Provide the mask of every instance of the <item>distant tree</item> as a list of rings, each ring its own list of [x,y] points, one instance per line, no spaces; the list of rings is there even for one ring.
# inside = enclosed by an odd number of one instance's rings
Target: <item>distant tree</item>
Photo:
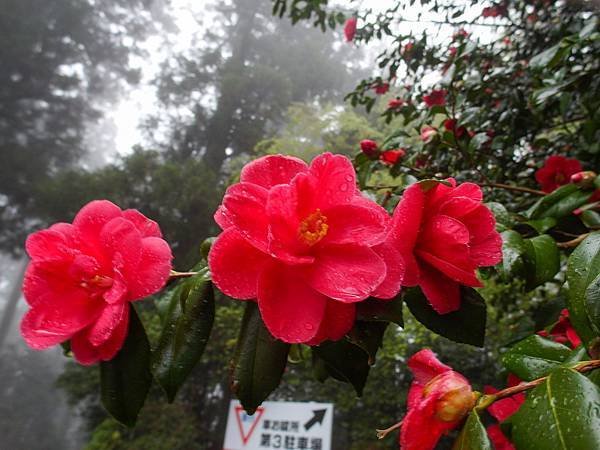
[[[0,170],[0,246],[9,249],[19,246],[34,217],[31,210],[36,200],[33,191],[38,183],[75,163],[85,153],[84,138],[86,124],[99,118],[102,103],[114,98],[119,86],[138,81],[139,71],[131,65],[131,56],[140,52],[139,44],[147,34],[155,28],[155,18],[165,19],[161,14],[163,0],[121,0],[97,2],[90,0],[1,0],[0,5],[0,116],[0,152],[2,159]]]

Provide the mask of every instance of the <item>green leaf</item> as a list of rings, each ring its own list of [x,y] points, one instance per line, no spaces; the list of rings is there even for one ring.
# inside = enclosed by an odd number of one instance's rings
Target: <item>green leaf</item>
[[[388,323],[382,322],[376,322],[356,321],[354,326],[348,334],[348,340],[365,351],[368,356],[368,365],[374,365],[376,360],[376,353],[382,345],[382,343],[385,331],[387,329]]]
[[[527,247],[525,241],[519,233],[513,230],[508,230],[501,233],[503,244],[502,251],[503,255],[502,268],[505,277],[523,272],[525,267],[524,263],[523,256],[527,250]]]
[[[468,147],[468,148],[471,154],[472,153],[480,149],[482,145],[489,141],[490,141],[490,137],[485,132],[483,133],[479,133],[473,136],[469,142]]]
[[[149,343],[143,326],[134,308],[130,304],[130,313],[128,333],[123,346],[113,359],[100,364],[101,384],[101,398],[103,406],[115,419],[126,426],[131,427],[135,425],[138,414],[144,403],[152,382],[152,375],[150,371],[151,356]]]
[[[568,347],[537,335],[533,335],[521,341],[515,345],[508,351],[502,355],[502,363],[508,370],[524,380],[529,381],[543,376],[562,364],[570,356],[571,351]]]
[[[575,450],[588,450],[600,448],[600,392],[595,384],[582,375],[570,369],[560,368],[550,374],[546,381],[529,393],[525,402],[512,418],[512,436],[515,446],[520,450],[544,450],[548,449]]]
[[[402,306],[403,304],[401,295],[391,300],[382,300],[374,298],[370,298],[357,304],[357,320],[368,321],[392,322],[402,327],[404,327]]]
[[[595,211],[587,210],[583,211],[580,217],[585,226],[591,229],[600,229],[600,213]]]
[[[557,223],[557,220],[553,217],[547,217],[542,219],[532,220],[527,221],[526,224],[530,226],[535,229],[538,233],[542,234],[554,227]]]
[[[557,54],[560,48],[561,44],[560,42],[559,44],[555,45],[532,57],[529,63],[529,67],[534,69],[543,68],[547,66]]]
[[[600,328],[600,274],[598,274],[594,280],[590,283],[586,289],[585,296],[585,305],[589,320],[593,328],[597,333]]]
[[[173,401],[178,390],[202,356],[212,328],[215,313],[214,294],[211,282],[203,275],[198,275],[181,284],[173,293],[169,305],[159,343],[153,354],[153,370],[155,378],[167,394],[169,402]]]
[[[363,390],[370,370],[368,353],[358,346],[344,339],[336,342],[327,341],[318,346],[312,347],[314,355],[323,361],[328,374],[337,380],[351,384],[354,388],[358,396],[362,396]]]
[[[569,258],[567,270],[568,293],[567,298],[568,307],[570,314],[570,320],[579,335],[586,344],[598,335],[592,327],[592,324],[589,317],[589,312],[586,300],[586,292],[588,287],[600,272],[600,232],[594,232],[578,245]]]
[[[238,339],[233,365],[232,381],[231,386],[233,391],[248,414],[253,414],[257,408],[279,384],[285,368],[290,345],[278,340],[270,335],[262,321],[256,302],[247,302]]]
[[[406,291],[404,295],[404,300],[411,312],[417,320],[430,330],[453,341],[481,347],[484,346],[486,317],[486,304],[482,297],[472,288],[461,286],[461,305],[459,310],[443,315],[437,314],[419,288],[413,288]]]
[[[451,184],[447,181],[443,180],[431,179],[426,179],[424,180],[418,181],[418,183],[423,191],[426,192],[433,188],[434,187],[439,184],[443,184],[447,186],[451,186]]]
[[[503,204],[496,202],[487,202],[485,205],[491,210],[494,215],[495,219],[496,219],[497,225],[500,224],[508,228],[514,226],[514,221],[509,213]]]
[[[558,219],[570,215],[573,211],[587,202],[592,192],[580,190],[578,186],[573,184],[567,184],[557,189],[551,193],[543,197],[524,213],[530,219],[541,219],[551,217]]]
[[[460,433],[452,446],[452,450],[492,450],[492,447],[488,438],[487,433],[476,411],[474,409],[469,415]]]
[[[527,288],[532,289],[548,281],[552,280],[560,268],[560,254],[556,243],[552,237],[548,235],[541,235],[533,238],[524,240],[526,250],[524,256],[526,270]]]

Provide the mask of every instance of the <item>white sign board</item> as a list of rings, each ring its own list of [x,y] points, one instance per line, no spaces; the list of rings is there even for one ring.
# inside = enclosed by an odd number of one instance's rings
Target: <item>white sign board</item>
[[[299,402],[264,402],[251,417],[246,414],[238,401],[231,401],[230,406],[223,450],[331,450],[331,434],[333,418],[333,404],[329,403]]]

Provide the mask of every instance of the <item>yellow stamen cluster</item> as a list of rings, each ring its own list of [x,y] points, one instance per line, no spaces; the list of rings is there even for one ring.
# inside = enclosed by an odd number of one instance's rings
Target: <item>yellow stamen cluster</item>
[[[323,215],[319,209],[307,216],[300,224],[298,231],[300,239],[310,246],[314,245],[326,236],[328,230],[327,217]]]

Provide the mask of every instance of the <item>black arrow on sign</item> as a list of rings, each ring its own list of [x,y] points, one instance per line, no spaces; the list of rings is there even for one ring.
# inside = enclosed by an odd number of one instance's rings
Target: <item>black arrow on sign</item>
[[[313,410],[313,416],[309,421],[304,424],[304,427],[306,431],[310,430],[316,423],[322,424],[324,418],[327,411],[327,409],[321,409],[319,410]]]

